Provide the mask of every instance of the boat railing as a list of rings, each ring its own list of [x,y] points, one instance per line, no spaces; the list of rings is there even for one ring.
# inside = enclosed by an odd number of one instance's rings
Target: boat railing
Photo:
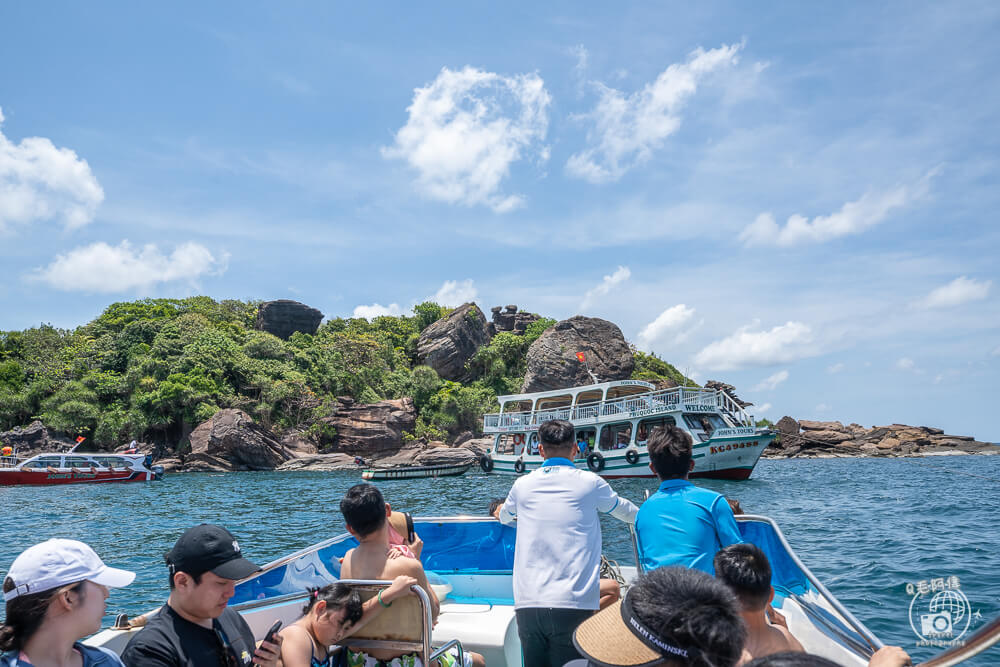
[[[753,421],[743,408],[724,391],[689,387],[676,387],[670,389],[602,401],[542,410],[487,414],[483,416],[484,431],[513,431],[521,429],[528,430],[554,418],[577,422],[590,420],[595,422],[603,417],[644,416],[673,410],[720,411],[727,414],[741,426],[753,426]]]

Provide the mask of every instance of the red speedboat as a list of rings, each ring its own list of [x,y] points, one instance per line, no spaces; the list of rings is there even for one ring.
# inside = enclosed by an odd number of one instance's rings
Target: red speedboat
[[[19,462],[15,456],[0,457],[0,486],[122,482],[147,481],[162,478],[162,466],[152,466],[152,456],[140,454],[118,454],[69,452],[65,453],[43,453]]]

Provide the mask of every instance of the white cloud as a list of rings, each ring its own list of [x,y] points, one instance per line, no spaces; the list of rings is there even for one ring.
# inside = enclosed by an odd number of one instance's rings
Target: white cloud
[[[147,244],[138,250],[125,239],[117,247],[101,242],[76,248],[65,254],[60,254],[46,267],[38,269],[31,277],[60,290],[92,292],[119,292],[147,288],[159,283],[182,281],[193,284],[200,276],[220,274],[226,270],[228,255],[224,254],[217,259],[206,247],[191,241],[178,246],[168,255],[163,254],[155,244]]]
[[[463,281],[445,281],[436,293],[431,300],[442,306],[455,307],[475,300],[478,293],[471,278]]]
[[[588,148],[571,156],[565,165],[569,174],[593,183],[605,183],[619,180],[629,169],[649,159],[681,125],[680,111],[695,92],[703,78],[714,71],[737,63],[742,44],[736,44],[705,51],[699,48],[691,53],[687,62],[672,64],[643,89],[628,96],[613,88],[597,83],[600,99],[593,111],[583,116],[594,124],[588,132]]]
[[[396,303],[392,303],[386,306],[377,303],[369,305],[360,305],[355,307],[353,311],[352,317],[357,318],[371,319],[382,316],[398,316],[403,314],[403,309]]]
[[[782,370],[769,376],[752,388],[752,391],[771,391],[784,382],[789,378],[789,372],[786,370]]]
[[[978,301],[987,298],[993,281],[978,281],[974,279],[970,279],[963,275],[947,284],[934,289],[923,299],[916,303],[918,307],[930,309],[951,307],[974,301]]]
[[[790,321],[785,324],[777,326],[768,331],[750,331],[753,325],[742,327],[733,334],[723,339],[709,344],[695,355],[695,363],[711,370],[729,370],[751,366],[762,366],[791,362],[816,354],[818,350],[812,345],[813,337],[809,326],[800,322]]]
[[[827,367],[827,372],[830,374],[835,374],[839,373],[845,369],[845,364],[838,362]]]
[[[771,411],[772,407],[772,403],[765,403],[758,406],[754,406],[751,412],[756,415],[760,415],[765,414]]]
[[[56,148],[49,139],[41,137],[26,137],[18,144],[13,143],[0,132],[0,231],[11,224],[23,224],[43,220],[58,220],[69,230],[92,222],[97,208],[104,199],[104,193],[87,162],[70,149]],[[5,120],[0,108],[0,126]]]
[[[613,288],[629,279],[631,275],[630,269],[625,266],[618,266],[614,273],[603,277],[602,282],[592,289],[586,292],[580,306],[580,311],[584,310],[592,305],[594,300],[609,293]]]
[[[906,371],[913,370],[915,366],[915,362],[911,359],[907,357],[903,357],[898,359],[895,365],[897,369]]]
[[[521,159],[525,152],[544,139],[548,125],[547,110],[551,100],[541,78],[533,73],[508,77],[467,66],[456,72],[445,67],[427,87],[416,88],[407,123],[396,133],[395,144],[382,150],[383,157],[404,159],[418,174],[418,184],[423,194],[432,199],[467,205],[487,205],[500,214],[523,205],[521,195],[505,195],[500,190],[501,181],[508,176],[512,164]]]
[[[898,187],[884,192],[867,192],[857,200],[845,203],[839,211],[827,216],[817,216],[811,220],[799,214],[791,215],[783,228],[777,222],[771,212],[760,213],[755,220],[742,231],[739,238],[746,246],[774,245],[787,247],[808,243],[821,243],[845,236],[858,234],[884,221],[893,210],[906,206],[926,194],[929,179],[937,172],[932,172],[915,185]]]
[[[651,322],[647,324],[639,331],[638,338],[640,346],[649,350],[653,344],[663,339],[666,335],[679,329],[693,317],[695,310],[683,304],[678,304],[666,309]]]

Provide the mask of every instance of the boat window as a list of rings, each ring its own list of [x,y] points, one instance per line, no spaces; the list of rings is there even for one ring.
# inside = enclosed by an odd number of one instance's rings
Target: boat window
[[[572,404],[572,395],[564,395],[562,396],[548,397],[544,399],[539,399],[536,410],[539,411],[554,409],[568,406]]]
[[[676,422],[673,416],[667,416],[650,419],[646,419],[639,422],[636,435],[636,444],[641,445],[645,445],[649,437],[652,433],[654,429],[669,426],[675,426]]]
[[[129,461],[123,458],[115,456],[98,456],[93,458],[99,466],[111,468],[112,467],[129,467]]]
[[[602,401],[602,392],[599,390],[588,391],[580,392],[577,396],[576,405],[582,405],[590,403],[596,403]]]
[[[690,429],[703,431],[709,436],[718,428],[727,428],[727,424],[718,414],[710,413],[686,413],[682,416]]]
[[[515,436],[524,437],[520,434],[502,434],[499,435],[495,449],[497,454],[514,454],[514,440]]]
[[[576,439],[578,450],[577,458],[581,458],[586,456],[594,450],[596,431],[592,429],[583,429],[577,431]],[[581,450],[580,443],[586,443]]]
[[[61,463],[61,457],[44,457],[35,460],[26,462],[22,467],[24,469],[43,469],[49,467],[60,467]]]
[[[83,457],[65,457],[65,467],[90,467],[94,464],[89,458]]]
[[[627,422],[612,424],[602,427],[600,434],[600,449],[605,451],[626,448],[631,441],[632,429],[631,423]]]

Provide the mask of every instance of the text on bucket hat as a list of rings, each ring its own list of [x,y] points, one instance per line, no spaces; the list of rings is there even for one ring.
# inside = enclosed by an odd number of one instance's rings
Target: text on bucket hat
[[[20,596],[38,593],[85,580],[110,587],[125,587],[134,580],[136,573],[106,566],[90,546],[80,541],[56,538],[48,540],[27,549],[16,558],[7,574],[14,583],[14,588],[4,593],[4,600],[8,601]]]
[[[197,575],[210,571],[220,577],[235,580],[240,580],[260,571],[260,567],[243,557],[238,541],[229,531],[220,526],[209,524],[201,524],[187,530],[178,540],[166,557],[171,573],[180,572]]]

